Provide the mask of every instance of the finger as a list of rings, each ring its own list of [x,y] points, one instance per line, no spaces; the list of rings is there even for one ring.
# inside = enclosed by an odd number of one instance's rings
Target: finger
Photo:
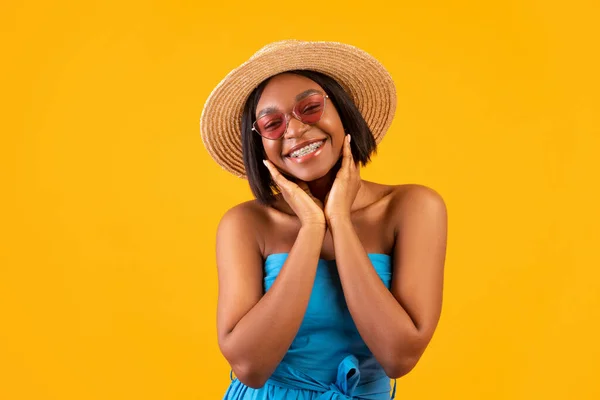
[[[271,162],[267,160],[263,160],[263,162],[269,171],[273,179],[279,186],[283,185],[286,180],[287,182],[287,180],[277,169]]]
[[[352,149],[350,144],[351,142],[351,137],[348,133],[347,148],[347,152],[349,160],[350,160],[349,167],[351,171],[359,173],[360,172],[356,162],[355,161],[352,153]]]
[[[280,188],[290,190],[290,185],[293,185],[293,183],[286,179],[277,169],[271,162],[267,160],[263,160],[263,162],[268,169],[275,182]]]
[[[352,157],[350,145],[350,136],[349,134],[344,138],[343,151],[343,157],[342,164],[340,170],[345,171],[349,170],[350,165],[352,161]]]
[[[354,163],[354,160],[352,152],[351,141],[351,137],[349,133],[348,136],[347,145],[348,157],[349,157],[352,164]]]

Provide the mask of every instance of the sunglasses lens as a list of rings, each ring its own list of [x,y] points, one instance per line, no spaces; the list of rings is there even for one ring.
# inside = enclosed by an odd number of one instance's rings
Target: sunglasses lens
[[[262,136],[271,139],[276,139],[280,137],[284,132],[286,128],[286,119],[283,113],[271,113],[263,116],[256,121],[256,127]]]
[[[294,114],[299,118],[302,123],[310,125],[315,124],[321,119],[324,111],[325,101],[325,97],[320,94],[313,94],[297,102],[294,108]],[[275,112],[260,117],[255,123],[254,128],[264,137],[268,139],[279,139],[285,133],[287,125],[286,114],[279,112]]]
[[[318,94],[314,94],[302,100],[297,103],[294,109],[296,114],[300,118],[303,123],[308,124],[314,124],[319,121],[323,114],[325,101],[323,95]]]

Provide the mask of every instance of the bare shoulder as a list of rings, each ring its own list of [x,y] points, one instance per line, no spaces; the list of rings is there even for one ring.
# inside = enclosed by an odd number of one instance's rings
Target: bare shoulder
[[[416,184],[404,184],[398,185],[391,186],[395,204],[410,202],[427,203],[434,207],[438,207],[445,204],[444,200],[439,192],[432,188],[424,185]]]
[[[259,222],[267,217],[267,212],[266,207],[261,204],[256,200],[251,200],[236,205],[229,209],[221,218],[220,224],[230,224],[230,223],[238,225],[254,222]]]
[[[392,213],[400,219],[398,221],[417,218],[422,219],[430,219],[445,220],[447,217],[447,210],[445,201],[439,192],[432,188],[424,185],[416,184],[404,184],[392,186],[391,191],[392,191],[390,205]]]
[[[262,252],[263,245],[262,241],[261,226],[264,226],[268,218],[268,213],[267,208],[255,200],[241,203],[229,209],[222,217],[219,223],[217,234],[217,243],[231,240],[240,242],[249,247],[254,247]]]
[[[430,207],[440,207],[445,205],[443,198],[436,190],[427,186],[418,184],[407,184],[391,185],[372,182],[363,180],[363,184],[367,185],[370,191],[377,200],[389,199],[388,205],[394,208],[401,207],[409,203],[415,203],[422,204],[426,203],[431,204]]]
[[[387,216],[401,217],[417,212],[421,213],[424,212],[433,213],[444,217],[446,213],[446,207],[444,199],[439,192],[432,188],[421,184],[409,184],[389,185],[363,181],[369,187],[375,198],[384,201]]]

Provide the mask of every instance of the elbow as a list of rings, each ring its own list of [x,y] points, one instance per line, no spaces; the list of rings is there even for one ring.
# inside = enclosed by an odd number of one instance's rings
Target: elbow
[[[392,379],[396,379],[406,375],[414,369],[424,353],[431,337],[432,336],[420,336],[418,335],[413,337],[410,341],[404,340],[396,343],[390,347],[390,351],[382,361],[381,364],[387,376]]]
[[[408,374],[416,366],[416,362],[397,362],[391,363],[383,366],[384,371],[389,378],[393,379],[397,379]]]
[[[421,354],[417,353],[411,355],[407,355],[405,354],[394,356],[390,356],[385,362],[381,364],[387,376],[392,379],[397,379],[407,374],[413,370],[417,364],[420,358]]]
[[[268,367],[263,360],[258,360],[254,359],[247,354],[245,357],[240,357],[241,351],[231,348],[231,341],[224,340],[220,340],[219,343],[222,354],[228,362],[235,376],[240,382],[249,387],[255,389],[259,389],[263,387],[272,374],[273,370],[268,370]]]
[[[240,364],[236,365],[232,364],[232,369],[236,377],[240,382],[249,387],[255,389],[259,389],[263,387],[271,375],[257,367],[249,364]]]

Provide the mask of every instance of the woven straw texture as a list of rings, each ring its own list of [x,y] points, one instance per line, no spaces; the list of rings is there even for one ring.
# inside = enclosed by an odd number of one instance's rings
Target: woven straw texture
[[[371,130],[377,143],[381,142],[393,119],[396,107],[396,92],[393,80],[385,68],[371,55],[353,46],[335,42],[308,42],[293,40],[287,40],[269,44],[258,51],[247,61],[229,73],[215,88],[206,101],[200,120],[200,129],[203,142],[211,157],[227,171],[241,178],[246,178],[242,155],[241,132],[241,121],[244,104],[251,93],[263,80],[283,72],[297,69],[321,72],[335,79],[352,98]]]

